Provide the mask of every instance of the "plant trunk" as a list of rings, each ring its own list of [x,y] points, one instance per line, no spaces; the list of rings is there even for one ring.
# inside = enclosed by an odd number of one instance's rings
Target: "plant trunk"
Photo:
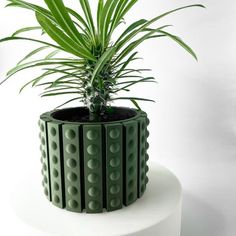
[[[89,111],[89,120],[93,122],[98,122],[100,119],[100,114],[97,112],[98,113]]]

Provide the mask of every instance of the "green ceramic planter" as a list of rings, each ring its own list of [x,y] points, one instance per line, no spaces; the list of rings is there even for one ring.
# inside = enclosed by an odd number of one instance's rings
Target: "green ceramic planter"
[[[147,141],[148,133],[147,128],[149,121],[145,112],[132,109],[134,116],[129,119],[111,122],[90,123],[76,122],[68,122],[63,120],[59,120],[57,116],[60,112],[67,113],[73,112],[73,108],[45,113],[41,116],[39,122],[40,129],[41,149],[42,156],[41,160],[43,167],[42,169],[44,193],[51,202],[58,207],[65,208],[69,211],[77,212],[98,213],[104,210],[113,211],[129,205],[134,202],[144,194],[148,180],[147,174],[148,170],[147,162],[148,158],[147,150],[149,145]]]

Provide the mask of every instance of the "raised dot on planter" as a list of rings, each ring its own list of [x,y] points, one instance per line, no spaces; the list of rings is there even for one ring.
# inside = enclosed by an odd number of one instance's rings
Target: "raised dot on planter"
[[[145,142],[145,137],[146,136],[142,135],[141,140],[142,144],[143,143]]]
[[[97,154],[99,149],[98,148],[96,145],[89,145],[87,148],[87,150],[88,154],[92,155],[96,155]]]
[[[48,183],[48,180],[46,176],[44,176],[44,179],[43,179],[45,183]]]
[[[145,167],[145,162],[146,161],[142,160],[141,165],[142,169],[143,168]]]
[[[130,140],[128,146],[129,148],[133,148],[134,146],[134,141],[132,140]]]
[[[42,154],[43,158],[46,158],[46,153],[43,149]]]
[[[129,188],[132,188],[134,185],[134,181],[132,180],[131,179],[128,183]]]
[[[120,151],[120,145],[118,143],[114,143],[110,145],[110,152],[112,153],[116,153]]]
[[[134,194],[132,193],[130,193],[128,197],[128,200],[131,201],[134,199]]]
[[[99,161],[95,159],[91,159],[87,162],[87,166],[91,169],[97,169],[99,166]]]
[[[58,204],[60,203],[60,199],[59,196],[55,195],[54,198],[54,202]]]
[[[121,202],[119,198],[114,198],[116,199],[112,199],[110,202],[110,205],[115,208],[116,207],[118,207],[119,206]]]
[[[42,124],[40,125],[40,129],[43,133],[45,129],[44,130],[44,125]]]
[[[120,186],[118,185],[112,185],[110,188],[110,193],[113,194],[118,194],[120,191]]]
[[[87,178],[90,183],[94,183],[93,184],[98,182],[98,178],[99,179],[97,174],[93,173],[92,173],[90,174],[89,174]]]
[[[128,161],[131,162],[134,160],[134,154],[132,152],[130,155],[129,153]]]
[[[71,172],[67,174],[67,179],[72,182],[75,182],[77,179],[77,175],[75,173]]]
[[[56,136],[57,132],[55,128],[53,126],[50,130],[50,132],[52,136]]]
[[[77,188],[72,186],[68,187],[68,193],[71,195],[76,195],[78,192]]]
[[[44,189],[44,193],[47,197],[49,193],[48,194],[48,189],[46,188]]]
[[[145,127],[145,123],[143,121],[141,126],[142,130],[143,130],[147,127]]]
[[[53,163],[56,164],[58,163],[58,157],[55,155],[53,155],[52,160]]]
[[[130,167],[128,171],[128,172],[131,177],[134,173],[134,167]]]
[[[120,159],[117,157],[113,157],[110,161],[110,166],[114,168],[119,166],[120,164]]]
[[[59,188],[59,184],[55,182],[53,185],[54,190],[57,191],[58,191],[60,187]]]
[[[117,171],[115,171],[110,174],[110,179],[113,181],[115,181],[119,179],[120,177],[120,173]]]
[[[145,185],[142,185],[141,188],[141,189],[142,194],[145,190]]]
[[[55,169],[54,168],[52,172],[54,177],[57,178],[59,174],[57,170]]]
[[[54,150],[58,149],[57,148],[57,143],[53,141],[51,144],[51,148]]]
[[[78,202],[74,200],[69,200],[68,203],[69,207],[73,209],[77,208],[78,206]]]
[[[141,175],[141,180],[144,180],[145,176],[145,175],[144,171]]]
[[[91,197],[97,197],[100,193],[98,189],[94,187],[90,187],[92,188],[89,188],[88,193]]]
[[[76,146],[72,144],[68,144],[66,147],[66,149],[67,153],[72,154],[74,154],[76,151]]]
[[[98,209],[100,206],[99,202],[95,201],[90,201],[88,204],[89,209],[94,211]]]
[[[47,166],[44,162],[43,166],[43,170],[46,171],[47,170]]]
[[[116,139],[120,136],[120,132],[119,129],[115,128],[116,129],[112,129],[109,133],[109,135],[112,139]]]
[[[76,134],[74,130],[68,129],[70,130],[66,130],[65,135],[67,139],[72,140],[76,137]]]
[[[92,141],[92,140],[96,140],[98,137],[98,132],[94,130],[91,130],[87,131],[87,135],[86,133],[87,139],[88,139]]]
[[[71,158],[67,160],[67,166],[70,168],[75,168],[77,165],[77,163],[75,159]]]
[[[42,137],[41,140],[42,145],[45,145],[46,142],[44,137]]]

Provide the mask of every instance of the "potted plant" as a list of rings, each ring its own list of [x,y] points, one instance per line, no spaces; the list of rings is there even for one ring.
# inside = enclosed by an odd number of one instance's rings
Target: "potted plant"
[[[15,40],[21,40],[32,41],[41,45],[28,54],[12,69],[8,73],[6,78],[2,83],[17,73],[23,70],[38,67],[43,69],[43,74],[31,80],[21,88],[21,92],[28,85],[45,87],[42,97],[70,94],[72,98],[52,111],[41,114],[39,122],[41,146],[41,155],[44,193],[53,204],[61,208],[66,208],[68,211],[94,213],[102,212],[104,208],[108,211],[117,210],[134,202],[144,194],[148,180],[147,176],[148,168],[147,164],[148,158],[147,150],[149,146],[147,140],[149,134],[147,128],[149,121],[145,112],[141,110],[138,101],[153,101],[149,99],[134,97],[118,97],[119,91],[129,91],[130,87],[138,83],[155,82],[154,77],[145,77],[141,74],[146,69],[135,69],[129,66],[138,59],[136,48],[146,40],[154,38],[166,37],[172,39],[180,45],[196,59],[196,55],[193,50],[178,37],[166,31],[167,25],[151,28],[151,25],[169,14],[188,8],[205,6],[198,4],[186,6],[167,12],[150,20],[141,19],[128,26],[118,38],[112,38],[114,31],[124,22],[124,18],[138,0],[98,0],[97,13],[96,18],[92,15],[89,0],[79,0],[83,15],[81,15],[74,9],[67,7],[62,0],[44,0],[46,6],[44,7],[20,0],[9,0],[8,7],[19,7],[33,11],[39,25],[19,29],[11,36],[0,40],[0,42]],[[136,109],[110,106],[112,102],[119,99],[131,100]],[[60,107],[77,100],[85,106],[62,109]],[[22,36],[31,30],[38,30],[43,34],[36,38]],[[47,52],[47,56],[37,60],[31,58],[43,51]],[[46,40],[45,36],[50,37],[51,41]]]

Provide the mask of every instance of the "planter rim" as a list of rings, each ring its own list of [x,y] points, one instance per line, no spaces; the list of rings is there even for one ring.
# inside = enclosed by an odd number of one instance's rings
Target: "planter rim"
[[[119,108],[127,110],[131,110],[135,112],[137,114],[127,119],[116,120],[112,121],[108,121],[88,122],[83,122],[65,121],[61,120],[53,117],[53,114],[59,111],[64,111],[72,109],[81,108],[86,108],[82,106],[78,106],[80,107],[74,107],[59,109],[55,109],[51,111],[43,113],[40,117],[41,119],[45,120],[45,119],[52,122],[67,124],[87,125],[106,124],[112,124],[126,122],[131,121],[137,118],[146,114],[144,111],[135,109],[133,108],[125,107],[121,107],[111,106],[114,108]]]

